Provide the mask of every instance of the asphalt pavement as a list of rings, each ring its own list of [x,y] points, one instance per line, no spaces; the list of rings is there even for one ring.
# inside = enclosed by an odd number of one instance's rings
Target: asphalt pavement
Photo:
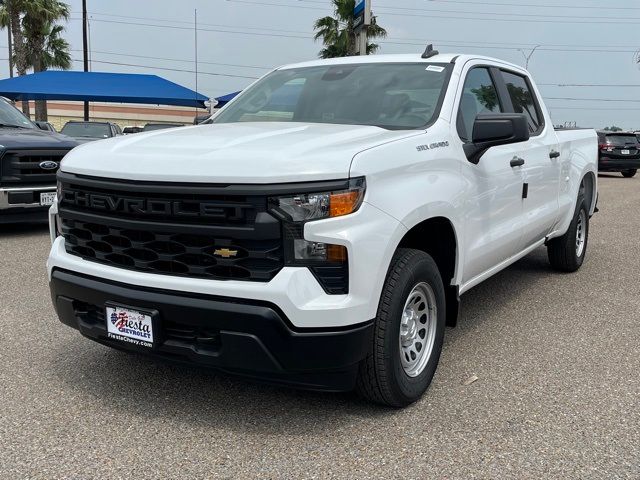
[[[592,219],[587,259],[578,274],[557,274],[549,268],[544,247],[464,295],[459,327],[447,330],[443,355],[431,388],[421,401],[401,411],[370,405],[354,395],[305,392],[255,384],[207,372],[155,362],[147,358],[115,351],[91,342],[58,321],[51,306],[45,266],[50,241],[45,227],[0,227],[0,479],[177,478],[640,478],[640,177],[625,179],[618,175],[600,176],[600,212]]]

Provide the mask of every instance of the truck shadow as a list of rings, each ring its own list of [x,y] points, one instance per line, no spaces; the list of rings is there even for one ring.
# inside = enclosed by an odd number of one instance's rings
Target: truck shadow
[[[75,336],[62,342],[49,369],[69,389],[75,390],[80,398],[87,395],[91,397],[91,405],[97,399],[107,415],[124,411],[142,420],[163,417],[168,421],[189,422],[198,427],[275,435],[306,435],[310,433],[322,433],[353,421],[410,414],[414,408],[425,408],[421,401],[406,410],[395,410],[369,404],[352,393],[335,394],[304,391],[256,383],[217,373],[155,361],[144,356],[119,352]],[[447,329],[445,352],[450,344],[462,341],[484,322],[497,321],[491,310],[509,308],[509,303],[517,301],[517,294],[551,272],[544,250],[535,252],[482,284],[463,296],[463,309],[457,329]],[[446,402],[451,393],[452,383],[439,383],[437,375],[428,395],[428,402]],[[492,298],[490,310],[487,304],[487,296]]]
[[[28,223],[6,224],[0,224],[0,238],[5,237],[16,237],[24,235],[39,234],[48,232],[49,227],[47,222],[41,222],[37,223]]]

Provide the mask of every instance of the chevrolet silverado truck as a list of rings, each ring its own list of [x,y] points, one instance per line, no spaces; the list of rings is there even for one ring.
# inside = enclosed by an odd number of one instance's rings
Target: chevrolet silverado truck
[[[47,211],[54,201],[56,193],[56,173],[65,154],[77,145],[74,140],[54,132],[44,131],[11,104],[0,98],[0,224],[30,222],[38,221],[43,222],[47,220]]]
[[[446,326],[456,325],[461,294],[545,244],[552,267],[564,273],[578,270],[586,257],[590,218],[597,202],[597,136],[594,130],[556,131],[529,72],[515,65],[479,56],[439,54],[429,50],[426,54],[355,57],[315,61],[278,68],[253,84],[203,125],[123,137],[80,146],[67,155],[58,174],[57,202],[50,211],[52,247],[47,266],[53,303],[60,321],[101,344],[259,379],[313,389],[341,391],[356,389],[369,400],[399,408],[419,399],[432,381],[440,356]]]

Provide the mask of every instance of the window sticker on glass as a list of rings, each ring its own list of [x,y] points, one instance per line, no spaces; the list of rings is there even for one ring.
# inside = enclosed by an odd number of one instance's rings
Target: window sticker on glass
[[[440,66],[433,65],[429,65],[426,69],[426,71],[438,72],[439,73],[443,71],[444,71],[445,68]]]

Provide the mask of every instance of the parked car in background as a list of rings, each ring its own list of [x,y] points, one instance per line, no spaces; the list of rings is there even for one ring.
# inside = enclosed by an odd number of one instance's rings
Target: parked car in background
[[[636,175],[637,171],[640,167],[640,142],[636,133],[598,131],[599,155],[599,172],[621,172],[624,177],[630,178]]]
[[[123,134],[126,135],[132,134],[139,133],[143,131],[143,127],[137,126],[125,126],[123,130]]]
[[[63,156],[78,144],[75,140],[52,131],[41,129],[20,111],[4,99],[0,99],[0,223],[10,223],[40,221],[47,219],[47,210],[54,200],[56,192],[56,174]]]
[[[144,127],[142,131],[145,132],[166,129],[180,127],[184,126],[183,124],[171,123],[147,123]]]
[[[68,155],[59,174],[59,200],[50,212],[53,246],[47,263],[52,297],[59,319],[93,340],[112,347],[313,389],[358,390],[371,401],[398,407],[417,401],[430,384],[440,357],[446,326],[457,323],[460,295],[541,246],[546,246],[551,267],[563,272],[578,271],[586,257],[590,217],[595,211],[597,195],[597,138],[594,129],[557,131],[529,72],[514,64],[475,55],[422,55],[381,55],[321,60],[283,67],[265,76],[215,116],[210,124],[88,145]],[[279,93],[290,85],[302,85],[299,96],[284,106]]]
[[[72,137],[80,143],[85,143],[102,139],[115,137],[124,134],[118,124],[110,122],[82,121],[70,121],[65,124],[61,131],[62,134]]]

